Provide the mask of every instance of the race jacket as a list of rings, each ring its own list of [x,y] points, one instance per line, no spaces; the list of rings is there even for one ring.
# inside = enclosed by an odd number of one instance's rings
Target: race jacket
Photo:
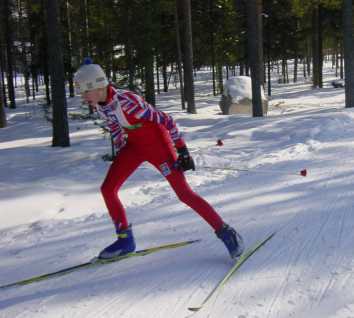
[[[140,96],[130,91],[117,89],[110,85],[107,87],[107,98],[105,102],[97,104],[97,110],[101,118],[105,120],[112,137],[113,143],[116,153],[118,153],[126,144],[127,138],[132,131],[137,130],[148,130],[152,127],[168,132],[170,138],[177,149],[186,145],[177,127],[175,122],[171,116],[163,112],[156,109],[148,103]]]

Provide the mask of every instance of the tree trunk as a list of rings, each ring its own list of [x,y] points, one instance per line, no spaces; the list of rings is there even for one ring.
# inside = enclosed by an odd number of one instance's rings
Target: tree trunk
[[[45,92],[47,105],[50,105],[51,103],[50,87],[50,83],[49,72],[48,65],[45,61],[43,65],[44,66],[43,70],[43,74],[45,87]],[[46,50],[45,55],[47,59],[48,56],[47,48],[46,46]],[[47,60],[48,59],[44,60],[47,61]]]
[[[268,96],[271,96],[272,92],[271,75],[271,67],[270,58],[268,55],[267,68],[267,78],[268,76],[267,86]]]
[[[159,69],[159,59],[157,55],[156,56],[156,63],[155,61],[156,65],[155,64],[156,68],[156,79],[157,93],[160,94],[160,76],[159,72],[160,74]]]
[[[136,70],[134,60],[134,55],[133,51],[132,38],[128,35],[125,39],[125,53],[127,58],[128,74],[128,89],[132,91],[136,91],[135,82],[135,72]],[[129,35],[131,31],[132,21],[132,15],[130,6],[125,7],[126,13],[126,24],[127,32]]]
[[[354,50],[353,41],[353,23],[352,18],[353,20],[352,5],[352,0],[343,0],[343,6],[342,10],[343,14],[343,26],[344,48],[345,70],[345,107],[349,108],[354,106],[354,59],[353,48]]]
[[[270,20],[268,17],[266,20],[266,37],[267,43],[266,47],[267,59],[267,78],[268,78],[267,82],[267,86],[268,96],[271,96],[272,92],[271,75],[271,35],[270,24]]]
[[[340,79],[343,79],[344,77],[344,50],[343,46],[345,45],[341,44],[340,47]]]
[[[156,106],[155,90],[154,73],[154,61],[153,38],[153,31],[151,27],[153,20],[153,13],[152,2],[149,1],[144,9],[147,23],[150,26],[146,28],[145,36],[145,40],[143,52],[144,60],[145,82],[145,98],[151,105]]]
[[[66,35],[66,51],[65,58],[66,56],[65,66],[67,77],[67,78],[69,85],[69,94],[70,98],[75,96],[73,78],[73,69],[71,61],[72,61],[72,31],[71,22],[70,9],[70,5],[69,0],[66,0],[65,7],[65,22],[67,30]]]
[[[162,62],[162,69],[163,85],[163,90],[164,92],[168,92],[168,83],[167,70],[167,66],[165,57],[163,57]]]
[[[45,8],[45,1],[47,0],[41,0],[41,24],[43,28],[43,33],[40,42],[41,49],[40,52],[40,58],[42,63],[43,71],[44,83],[45,87],[46,103],[48,106],[52,103],[51,102],[49,78],[48,62],[47,64],[48,58],[48,42],[47,25],[44,17],[46,9]]]
[[[156,104],[155,94],[154,81],[154,59],[153,52],[152,48],[148,51],[146,51],[145,62],[145,98],[151,105],[155,106]]]
[[[133,52],[131,42],[128,38],[126,45],[126,52],[128,67],[128,86],[129,90],[135,91],[134,76],[135,78],[135,66],[133,56]]]
[[[298,59],[297,52],[295,53],[294,62],[294,71],[293,82],[295,83],[297,82],[298,74]]]
[[[10,108],[16,108],[15,94],[13,74],[13,32],[11,27],[12,23],[11,18],[12,14],[11,13],[10,4],[9,0],[4,0],[4,13],[5,17],[4,26],[4,30],[6,45],[6,54],[7,68],[6,67],[7,74],[7,80],[8,96],[10,103]]]
[[[3,82],[1,76],[0,78],[0,128],[3,128],[7,126],[7,123],[5,109],[5,99],[3,93]],[[1,73],[1,68],[0,71]]]
[[[175,0],[175,23],[176,35],[177,55],[177,67],[179,75],[180,86],[181,104],[182,110],[185,110],[185,101],[184,86],[183,79],[182,58],[181,37],[181,30],[179,14],[179,4],[180,6],[179,0]]]
[[[34,65],[32,65],[31,68],[32,87],[32,99],[35,100],[36,98],[36,94],[38,91],[38,84],[38,80],[36,72]]]
[[[239,75],[242,76],[245,74],[245,65],[242,61],[240,64],[240,70]]]
[[[335,57],[335,76],[338,77],[338,76],[339,62],[338,64],[339,58],[338,47],[336,48]]]
[[[288,62],[286,58],[285,63],[285,69],[286,79],[286,83],[289,83],[289,77],[288,66]]]
[[[219,63],[218,62],[217,69],[217,73],[218,89],[219,93],[222,94],[223,92],[223,66]]]
[[[217,96],[216,73],[216,65],[215,48],[214,31],[211,27],[209,31],[209,35],[210,46],[211,62],[212,78],[213,92],[213,96]],[[208,12],[210,21],[213,21],[213,9],[212,11],[213,4],[213,0],[209,0],[208,3]]]
[[[81,56],[81,60],[85,57],[92,56],[91,47],[89,33],[89,27],[88,23],[89,19],[88,17],[89,15],[88,0],[80,0],[80,4],[81,24],[81,36],[82,42],[81,49],[82,47]]]
[[[58,146],[65,147],[70,146],[69,133],[67,114],[67,106],[65,90],[65,82],[64,67],[62,49],[62,44],[61,31],[59,23],[59,13],[57,0],[47,0],[47,23],[49,63],[53,108],[53,135],[52,146]]]
[[[323,65],[322,46],[322,36],[321,13],[321,8],[319,4],[315,4],[313,9],[312,16],[312,25],[313,29],[312,38],[313,51],[312,49],[313,59],[313,88],[323,88],[322,69]]]
[[[4,71],[5,67],[4,54],[2,47],[0,45],[0,80],[2,84],[0,95],[2,95],[3,101],[3,107],[8,107],[7,102],[5,86],[4,84],[5,80]]]
[[[27,57],[28,52],[27,51],[26,41],[24,37],[23,36],[25,29],[24,31],[23,13],[23,9],[21,1],[18,1],[17,4],[18,20],[17,20],[19,31],[19,35],[18,40],[20,41],[21,45],[21,53],[22,71],[24,78],[24,84],[26,100],[26,103],[29,103],[30,95],[31,95],[30,88],[29,79],[30,81],[30,68],[28,64]]]
[[[183,39],[182,43],[184,44],[183,55],[184,77],[185,92],[187,104],[187,112],[190,113],[195,114],[197,113],[195,105],[194,94],[193,64],[193,51],[192,36],[191,13],[191,0],[180,0],[182,5],[183,27]]]
[[[256,117],[262,117],[263,115],[261,92],[261,86],[263,82],[263,53],[260,48],[262,44],[262,38],[261,34],[262,30],[262,0],[248,0],[247,3],[248,44],[248,54],[250,63],[252,83],[252,94],[253,116]]]
[[[216,68],[214,56],[214,53],[212,53],[212,63],[211,67],[212,75],[213,96],[216,96],[217,94],[217,90],[216,86],[217,88],[216,81]]]
[[[35,50],[38,45],[38,41],[36,39],[36,34],[34,34],[38,31],[36,30],[32,27],[30,29],[30,44],[31,42],[30,49],[30,58],[31,62],[30,69],[30,74],[32,81],[32,99],[35,100],[36,98],[36,93],[38,93],[38,71],[36,63],[34,61],[37,59]],[[32,24],[34,23],[32,14],[30,14],[30,18],[29,23]]]

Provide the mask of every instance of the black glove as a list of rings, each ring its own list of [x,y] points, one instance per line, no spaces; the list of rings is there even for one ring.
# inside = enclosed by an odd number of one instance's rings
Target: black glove
[[[177,149],[178,157],[176,163],[177,170],[178,169],[185,171],[190,170],[195,170],[195,165],[193,159],[190,155],[188,150],[186,146],[182,147]]]
[[[114,161],[115,158],[116,157],[109,154],[106,154],[102,156],[103,161]]]

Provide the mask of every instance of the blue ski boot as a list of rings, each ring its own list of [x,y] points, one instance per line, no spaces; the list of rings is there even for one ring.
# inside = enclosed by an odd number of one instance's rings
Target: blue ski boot
[[[118,229],[116,230],[118,239],[113,243],[100,252],[98,258],[105,259],[113,258],[119,256],[126,255],[126,254],[134,252],[136,247],[131,225],[126,229],[122,230]]]
[[[235,259],[236,258],[242,254],[244,250],[244,243],[242,237],[237,233],[235,229],[226,224],[224,224],[221,229],[215,232],[218,238],[223,241],[223,242],[228,250],[231,257],[231,258]]]

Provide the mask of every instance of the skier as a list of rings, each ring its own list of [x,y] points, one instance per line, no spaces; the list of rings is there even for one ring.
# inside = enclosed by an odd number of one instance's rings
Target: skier
[[[179,199],[198,213],[214,230],[218,238],[222,240],[232,258],[238,257],[245,250],[242,238],[231,226],[227,225],[213,208],[202,198],[191,189],[183,172],[191,169],[195,170],[194,162],[180,133],[173,118],[166,113],[157,110],[138,95],[130,91],[117,89],[108,82],[105,72],[98,64],[93,64],[90,59],[86,59],[74,76],[75,85],[85,102],[92,106],[105,121],[111,133],[116,154],[101,187],[103,197],[116,230],[117,240],[100,252],[99,257],[105,259],[127,254],[135,251],[135,242],[131,224],[128,223],[125,210],[118,196],[119,189],[131,174],[137,169],[139,165],[146,161],[156,167],[167,180]]]

